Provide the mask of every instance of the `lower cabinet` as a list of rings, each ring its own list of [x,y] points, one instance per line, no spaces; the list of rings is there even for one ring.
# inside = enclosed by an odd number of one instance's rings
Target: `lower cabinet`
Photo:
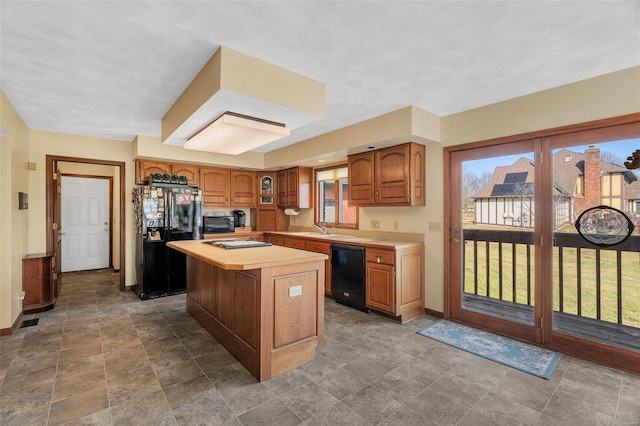
[[[424,246],[398,247],[394,250],[367,247],[366,252],[366,307],[387,313],[400,318],[403,323],[423,314],[424,310]]]
[[[25,256],[22,260],[22,287],[25,294],[23,301],[23,313],[27,314],[31,313],[42,312],[53,308],[55,302],[53,272],[53,256],[48,254],[33,254]]]

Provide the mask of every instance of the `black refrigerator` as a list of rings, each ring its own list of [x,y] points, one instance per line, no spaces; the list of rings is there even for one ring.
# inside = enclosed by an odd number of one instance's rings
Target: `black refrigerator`
[[[136,188],[133,192],[134,213],[136,222],[135,245],[136,269],[134,291],[142,300],[186,292],[186,255],[166,245],[171,241],[202,239],[202,192],[197,188],[181,185],[155,185]]]

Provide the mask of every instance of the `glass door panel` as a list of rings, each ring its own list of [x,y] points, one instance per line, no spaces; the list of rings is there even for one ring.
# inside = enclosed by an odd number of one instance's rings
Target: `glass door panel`
[[[553,146],[553,174],[554,190],[552,200],[553,212],[553,300],[552,331],[608,345],[640,352],[640,230],[640,211],[637,204],[640,199],[640,173],[625,167],[626,160],[640,145],[640,139],[627,139],[577,145],[581,141],[577,139],[564,146]],[[612,207],[625,216],[635,229],[628,238],[620,243],[610,245],[592,244],[588,233],[613,234],[622,224]],[[584,212],[595,216],[585,216],[580,229],[586,238],[577,231],[576,221]]]
[[[457,196],[451,198],[451,208],[458,211],[452,215],[452,242],[451,246],[452,274],[452,318],[500,332],[505,332],[526,340],[535,340],[536,297],[535,282],[536,249],[535,244],[536,215],[535,198],[536,194],[533,141],[526,141],[513,144],[452,153],[452,186]]]

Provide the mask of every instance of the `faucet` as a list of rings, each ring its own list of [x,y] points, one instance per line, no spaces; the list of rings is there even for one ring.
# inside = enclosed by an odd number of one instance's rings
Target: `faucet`
[[[315,224],[312,225],[312,226],[317,229],[320,230],[323,235],[326,235],[327,233],[327,228],[324,226],[319,226]]]

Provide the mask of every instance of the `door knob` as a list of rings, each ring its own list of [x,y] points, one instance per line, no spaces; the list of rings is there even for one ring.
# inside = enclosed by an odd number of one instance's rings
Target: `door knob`
[[[104,228],[104,231],[107,232],[108,232],[109,229],[108,228]]]

